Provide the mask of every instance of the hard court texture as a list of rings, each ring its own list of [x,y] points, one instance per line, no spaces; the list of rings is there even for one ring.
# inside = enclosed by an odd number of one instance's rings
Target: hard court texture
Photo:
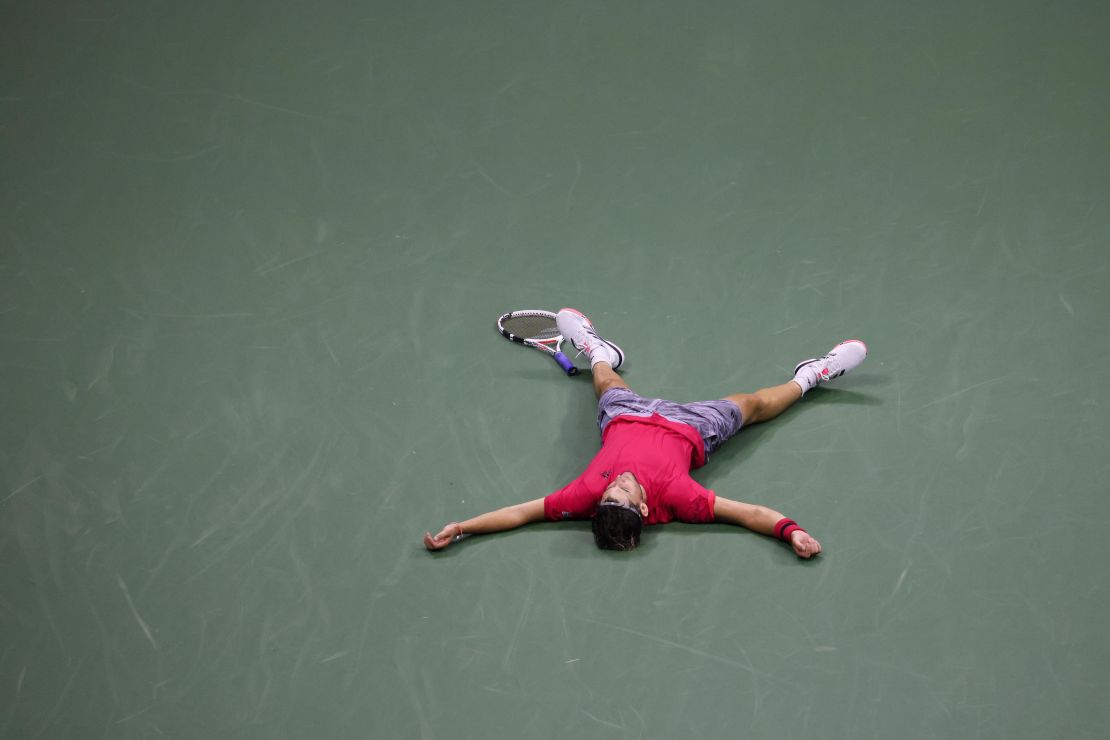
[[[35,3],[11,0],[0,11],[0,730],[2,738],[1102,738],[1110,734],[1110,577],[1106,568],[1110,451],[1110,12],[1104,2],[584,2],[141,2]],[[626,379],[640,393],[692,401],[784,382],[794,364],[852,336],[867,340],[872,354],[858,372],[810,395],[778,421],[740,433],[695,477],[720,494],[786,511],[825,544],[821,559],[803,563],[777,542],[729,526],[672,525],[648,532],[634,554],[598,552],[584,523],[539,525],[427,554],[420,537],[444,523],[549,493],[575,476],[598,447],[588,371],[568,380],[549,359],[499,339],[492,324],[502,310],[579,307],[628,352]]]

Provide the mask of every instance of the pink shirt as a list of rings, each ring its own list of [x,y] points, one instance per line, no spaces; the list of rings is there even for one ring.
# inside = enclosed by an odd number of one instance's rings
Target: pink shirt
[[[660,524],[675,520],[696,523],[714,521],[715,494],[690,478],[689,471],[705,463],[704,443],[697,431],[689,425],[671,421],[655,414],[648,417],[622,415],[615,418],[606,426],[602,439],[602,447],[582,474],[566,486],[544,498],[545,518],[549,520],[592,518],[605,489],[614,477],[629,470],[645,489],[649,511],[644,524]]]

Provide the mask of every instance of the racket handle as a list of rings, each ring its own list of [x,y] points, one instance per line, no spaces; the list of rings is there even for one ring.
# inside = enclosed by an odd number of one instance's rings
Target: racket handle
[[[555,361],[563,368],[568,376],[573,376],[578,374],[579,370],[567,356],[560,351],[555,354],[554,357]]]

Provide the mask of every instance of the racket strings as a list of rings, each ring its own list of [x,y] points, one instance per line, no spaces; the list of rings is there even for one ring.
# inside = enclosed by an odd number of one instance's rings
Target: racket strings
[[[559,336],[559,331],[554,319],[543,316],[520,316],[508,318],[502,323],[502,327],[514,336],[542,341],[553,339]]]

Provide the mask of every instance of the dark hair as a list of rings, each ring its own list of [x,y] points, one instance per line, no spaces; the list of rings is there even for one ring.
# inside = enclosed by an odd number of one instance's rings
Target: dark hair
[[[635,549],[639,545],[643,522],[640,513],[624,506],[609,504],[599,506],[592,522],[592,526],[595,542],[599,548],[624,551]]]

